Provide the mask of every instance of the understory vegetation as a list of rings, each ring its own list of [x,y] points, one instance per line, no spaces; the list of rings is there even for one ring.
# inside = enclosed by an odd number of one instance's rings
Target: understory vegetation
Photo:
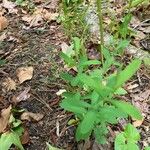
[[[62,150],[63,148],[78,149],[78,144],[86,145],[89,141],[88,149],[82,146],[82,150],[95,149],[91,146],[94,142],[101,146],[109,144],[112,150],[150,150],[149,144],[141,145],[140,141],[142,137],[140,126],[146,117],[139,107],[130,99],[131,97],[128,92],[127,83],[133,80],[137,77],[140,85],[142,81],[138,75],[138,70],[148,64],[149,66],[149,58],[138,57],[133,54],[128,54],[127,50],[133,43],[133,39],[138,33],[134,30],[142,24],[138,24],[131,28],[131,23],[133,18],[134,10],[142,6],[149,6],[149,0],[130,0],[118,2],[119,1],[97,0],[65,0],[59,1],[58,7],[55,11],[53,5],[48,1],[44,2],[39,0],[32,1],[22,0],[14,0],[10,1],[4,0],[1,7],[6,9],[0,16],[0,31],[6,29],[9,23],[4,16],[6,13],[11,18],[11,13],[17,15],[20,11],[22,14],[18,15],[22,20],[15,23],[11,23],[18,33],[21,33],[20,39],[12,36],[10,32],[7,31],[0,35],[0,48],[7,49],[7,44],[13,43],[13,50],[10,52],[0,51],[0,75],[6,76],[5,81],[0,82],[2,89],[0,96],[0,108],[2,108],[0,114],[0,150],[18,149],[22,150],[29,149],[27,150],[42,148],[50,150]],[[44,113],[48,116],[45,121],[41,121],[44,117],[44,115],[36,112],[34,100],[31,108],[26,104],[21,104],[31,97],[37,100],[41,105],[38,104],[38,112],[44,108]],[[40,122],[40,132],[37,126],[33,126],[31,142],[27,127],[31,128],[32,122]],[[38,140],[33,132],[43,134],[39,136],[42,140],[36,146],[36,148],[32,148],[33,142]],[[14,75],[11,70],[10,66],[14,66],[16,70],[16,78],[14,80],[9,77],[7,71]],[[14,60],[15,56],[22,61],[17,69],[15,62],[9,60]],[[122,9],[115,8],[116,10],[109,10],[113,3],[122,3],[116,6]],[[63,145],[62,141],[73,143],[71,148]],[[48,99],[46,100],[35,93],[42,93]],[[21,46],[14,48],[15,42],[18,44],[26,43]],[[57,30],[57,26],[61,27],[61,35]],[[4,104],[3,100],[5,95],[8,102]],[[73,137],[68,134],[71,127]],[[21,93],[21,86],[27,86]],[[48,9],[55,12],[49,14]],[[11,93],[17,90],[19,91],[17,94]],[[29,113],[28,108],[35,111]],[[45,40],[43,40],[41,35],[45,35]],[[35,81],[32,83],[31,79],[35,77]],[[49,40],[55,43],[50,45]],[[150,96],[150,91],[148,90],[149,94],[146,99]],[[113,141],[108,140],[111,136]],[[65,138],[60,139],[64,134]],[[40,8],[35,6],[40,4]],[[23,109],[25,105],[28,109]],[[29,42],[25,43],[30,37]],[[10,37],[7,39],[7,33]],[[25,58],[26,54],[29,59]],[[35,71],[36,75],[32,76]],[[22,29],[21,32],[17,29]],[[52,37],[56,34],[58,36]],[[41,45],[44,43],[48,45]],[[55,109],[57,116],[55,116]],[[50,131],[49,125],[52,129]],[[35,34],[33,37],[30,35]],[[48,124],[49,121],[53,122]],[[28,45],[30,46],[24,49]],[[6,39],[8,40],[5,44]]]
[[[71,1],[66,1],[64,0],[62,6],[63,4],[64,19],[62,21],[66,32],[72,40],[72,47],[65,53],[61,52],[61,57],[63,58],[66,65],[70,68],[75,68],[76,73],[72,75],[73,74],[65,73],[61,74],[62,78],[67,81],[68,85],[68,91],[63,93],[63,99],[60,106],[66,110],[74,113],[77,122],[76,137],[76,141],[84,140],[88,139],[92,134],[96,138],[97,142],[101,144],[105,144],[107,140],[106,136],[108,133],[108,125],[113,124],[117,124],[120,118],[125,118],[130,117],[138,120],[142,120],[142,116],[140,112],[136,107],[129,103],[118,99],[118,96],[121,95],[127,94],[127,91],[122,87],[136,72],[140,68],[141,60],[137,59],[132,60],[125,68],[123,63],[120,62],[115,58],[124,56],[124,52],[125,48],[129,45],[130,41],[130,34],[129,23],[132,17],[131,10],[133,8],[145,1],[136,1],[132,0],[128,1],[125,7],[123,20],[121,24],[117,25],[117,29],[113,35],[114,39],[113,43],[110,45],[113,46],[113,50],[106,45],[104,41],[103,15],[102,2],[101,0],[97,0],[95,4],[97,8],[97,13],[99,21],[99,27],[100,43],[98,49],[100,56],[99,60],[89,60],[87,54],[86,46],[86,42],[88,39],[87,35],[84,32],[88,30],[88,26],[86,26],[85,21],[86,10],[82,10],[82,5],[86,5],[85,9],[90,7],[89,4],[83,4],[84,2],[79,0]],[[138,150],[139,148],[137,144],[138,140],[140,140],[140,136],[138,132],[134,126],[129,124],[125,127],[125,131],[117,135],[115,142],[114,150]],[[116,68],[112,71],[112,66]]]

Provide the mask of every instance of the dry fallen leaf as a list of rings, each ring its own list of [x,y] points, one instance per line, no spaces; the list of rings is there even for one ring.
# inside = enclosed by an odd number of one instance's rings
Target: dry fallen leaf
[[[64,89],[60,89],[57,93],[56,91],[56,95],[59,96],[63,94],[63,93],[67,91]]]
[[[42,21],[43,21],[42,16],[40,14],[36,14],[38,15],[35,15],[32,19],[30,23],[30,27],[35,27],[41,25]]]
[[[17,74],[17,76],[19,79],[20,84],[24,82],[25,81],[32,79],[33,73],[33,67],[22,67],[18,68],[16,72]]]
[[[29,86],[28,88],[24,88],[26,89],[17,96],[13,96],[12,101],[15,103],[19,103],[19,102],[27,100],[30,96],[29,92],[31,88]]]
[[[21,116],[21,120],[26,120],[31,121],[31,120],[35,121],[39,121],[45,116],[43,114],[37,113],[28,112],[24,112]]]
[[[8,22],[6,18],[2,16],[0,16],[0,31],[4,30],[8,25]]]
[[[6,91],[16,90],[16,84],[14,80],[12,80],[9,76],[8,79],[7,77],[3,83],[2,82],[4,89],[5,87]]]
[[[35,3],[40,3],[45,2],[45,0],[34,0]]]
[[[139,17],[133,16],[132,17],[130,23],[133,28],[135,28],[141,24],[141,21],[137,18]]]
[[[50,3],[49,3],[46,5],[44,7],[51,10],[56,10],[59,6],[59,4],[60,0],[51,0]]]
[[[13,13],[17,14],[18,10],[16,8],[15,10],[16,4],[12,2],[7,0],[3,0],[3,4],[2,4],[4,8],[6,8],[7,9],[9,13]]]
[[[69,45],[64,42],[61,43],[61,48],[62,52],[69,56],[70,57],[72,55],[74,55],[74,50],[70,47],[69,46]]]
[[[143,92],[138,93],[140,94],[135,93],[137,94],[131,94],[131,96],[134,102],[135,101],[147,101],[150,95],[150,90],[148,89]]]
[[[36,9],[34,13],[31,15],[26,15],[22,17],[22,20],[26,22],[31,26],[29,27],[35,27],[40,26],[43,22],[43,20],[49,21],[56,20],[59,14],[57,13],[52,13],[48,11],[47,10],[42,8],[37,8],[39,9]]]
[[[148,103],[150,95],[150,90],[148,89],[143,92],[140,92],[138,95],[137,93],[129,95],[132,97],[132,101],[133,105],[137,107],[142,113],[142,114],[145,118],[148,114],[149,110],[149,104]],[[137,124],[141,124],[139,122],[135,122],[135,126]]]
[[[136,89],[139,85],[139,84],[134,83],[136,84],[128,83],[126,87],[127,91],[128,90],[131,94],[135,88]]]
[[[0,36],[0,42],[3,42],[7,37],[7,36],[5,32],[1,35]]]
[[[32,17],[27,15],[25,16],[24,17],[23,15],[22,20],[28,23],[30,23],[32,21]]]
[[[0,102],[3,102],[4,98],[3,96],[0,96]]]
[[[27,128],[24,128],[24,132],[22,136],[21,137],[21,142],[23,145],[28,143],[30,139],[30,137],[29,132]]]
[[[136,120],[132,123],[134,127],[140,127],[142,124],[144,120],[144,119],[140,120]]]
[[[11,108],[12,110],[11,104],[8,108],[4,109],[1,111],[0,120],[0,133],[3,133],[6,128],[8,124],[11,113]]]
[[[44,20],[49,21],[55,21],[59,15],[58,13],[51,13],[47,11],[46,10],[44,14],[43,12],[43,16]]]

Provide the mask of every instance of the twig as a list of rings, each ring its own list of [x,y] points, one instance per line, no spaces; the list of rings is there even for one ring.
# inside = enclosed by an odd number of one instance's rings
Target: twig
[[[103,29],[103,23],[102,10],[102,0],[97,0],[97,9],[99,21],[99,29],[101,41],[100,49],[101,55],[101,59],[103,65],[103,56],[102,49],[104,46],[104,42]]]
[[[48,103],[47,103],[36,94],[35,93],[33,94],[32,92],[32,96],[37,100],[43,104],[50,110],[52,111],[53,110],[49,105]]]
[[[145,20],[133,28],[134,29],[135,29],[141,26],[141,28],[144,24],[145,27],[145,23],[150,21],[150,19],[147,19]],[[149,26],[150,24],[146,24],[146,26]]]

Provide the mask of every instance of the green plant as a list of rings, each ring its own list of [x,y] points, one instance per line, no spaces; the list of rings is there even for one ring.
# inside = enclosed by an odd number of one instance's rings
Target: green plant
[[[115,150],[139,150],[139,148],[137,144],[140,138],[140,135],[136,128],[132,125],[130,124],[128,124],[125,128],[124,132],[119,133],[116,137],[115,142]]]
[[[116,136],[115,141],[115,150],[138,150],[140,149],[138,145],[138,141],[140,140],[140,135],[137,129],[131,124],[127,124],[123,132],[120,133]],[[145,147],[145,149],[143,150],[149,150],[150,148],[150,147]]]
[[[132,3],[128,2],[130,3],[124,8],[130,8],[128,7],[132,8],[137,6],[141,4],[149,4],[149,0],[130,0],[131,2]]]
[[[123,21],[119,28],[119,33],[121,37],[121,38],[126,39],[128,34],[130,33],[129,27],[128,27],[131,20],[132,16],[129,12],[123,19]]]
[[[35,9],[35,5],[33,1],[29,0],[14,0],[16,4],[17,5],[25,8],[30,11],[33,11]]]
[[[102,0],[98,0],[96,1],[97,3],[97,11],[99,19],[99,29],[101,44],[99,49],[100,49],[101,59],[102,65],[103,63],[103,56],[102,49],[104,46],[104,37],[103,33],[104,35],[103,30],[103,19],[102,15],[103,17],[102,10]]]
[[[149,145],[147,148],[146,146],[144,150],[150,150],[150,149]]]
[[[20,120],[14,118],[13,115],[11,115],[9,121],[9,125],[11,126],[9,130],[10,131],[8,131],[4,133],[0,134],[0,150],[9,150],[12,145],[14,145],[21,150],[25,150],[24,149],[22,145],[20,140],[20,136],[23,134],[24,130],[22,127],[21,122]]]
[[[93,132],[98,142],[102,144],[106,142],[105,136],[107,133],[107,124],[116,124],[119,118],[124,118],[128,117],[128,115],[132,117],[137,119],[141,119],[142,117],[138,109],[137,109],[129,103],[116,99],[116,95],[126,94],[126,91],[122,87],[127,80],[131,78],[140,66],[141,61],[137,59],[133,60],[125,69],[121,70],[121,68],[115,60],[110,54],[108,50],[104,48],[103,53],[105,60],[103,66],[101,66],[101,62],[97,60],[88,60],[86,56],[81,54],[81,47],[78,41],[78,46],[74,47],[74,55],[68,56],[67,54],[61,53],[62,57],[68,66],[77,68],[77,74],[74,76],[68,73],[64,73],[60,76],[67,81],[70,85],[69,91],[63,94],[64,98],[60,105],[60,106],[66,110],[74,113],[80,121],[76,132],[76,137],[77,141],[88,138]],[[112,65],[117,66],[120,71],[110,74],[108,73]],[[89,69],[89,65],[91,68],[93,65],[93,69]]]
[[[86,12],[88,8],[88,6],[84,5],[83,4],[83,0],[63,0],[62,3],[62,12],[59,18],[60,18],[60,20],[64,28],[64,30],[67,36],[71,38],[77,36],[84,38],[82,39],[87,38],[88,30],[87,31],[88,27],[86,24],[85,19]]]

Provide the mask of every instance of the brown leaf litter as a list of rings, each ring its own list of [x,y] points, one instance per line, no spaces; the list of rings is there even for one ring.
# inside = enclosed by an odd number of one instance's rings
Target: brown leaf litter
[[[0,16],[0,31],[3,31],[8,25],[8,19],[7,21],[6,17],[2,16]]]
[[[12,98],[12,101],[16,104],[22,101],[23,101],[27,100],[30,96],[29,92],[31,88],[30,87],[26,87],[28,88],[24,88],[26,89],[23,91],[17,96],[14,95]]]
[[[7,78],[6,78],[2,84],[5,89],[5,91],[17,90],[16,89],[16,82],[12,79],[9,77]]]
[[[32,15],[26,15],[22,17],[22,20],[28,23],[30,27],[36,27],[41,25],[41,23],[42,25],[44,20],[49,22],[52,21],[56,20],[59,14],[57,13],[52,13],[45,9],[41,8],[37,8]]]
[[[31,80],[33,75],[33,67],[31,66],[29,67],[21,67],[16,70],[16,73],[19,80],[20,84],[24,82],[24,81]]]
[[[31,120],[35,121],[39,121],[45,116],[43,114],[39,113],[25,112],[21,115],[21,120],[26,120],[31,121]]]
[[[3,133],[5,130],[9,122],[9,119],[11,115],[11,111],[12,107],[11,104],[8,108],[4,109],[1,111],[0,120],[0,133]]]

